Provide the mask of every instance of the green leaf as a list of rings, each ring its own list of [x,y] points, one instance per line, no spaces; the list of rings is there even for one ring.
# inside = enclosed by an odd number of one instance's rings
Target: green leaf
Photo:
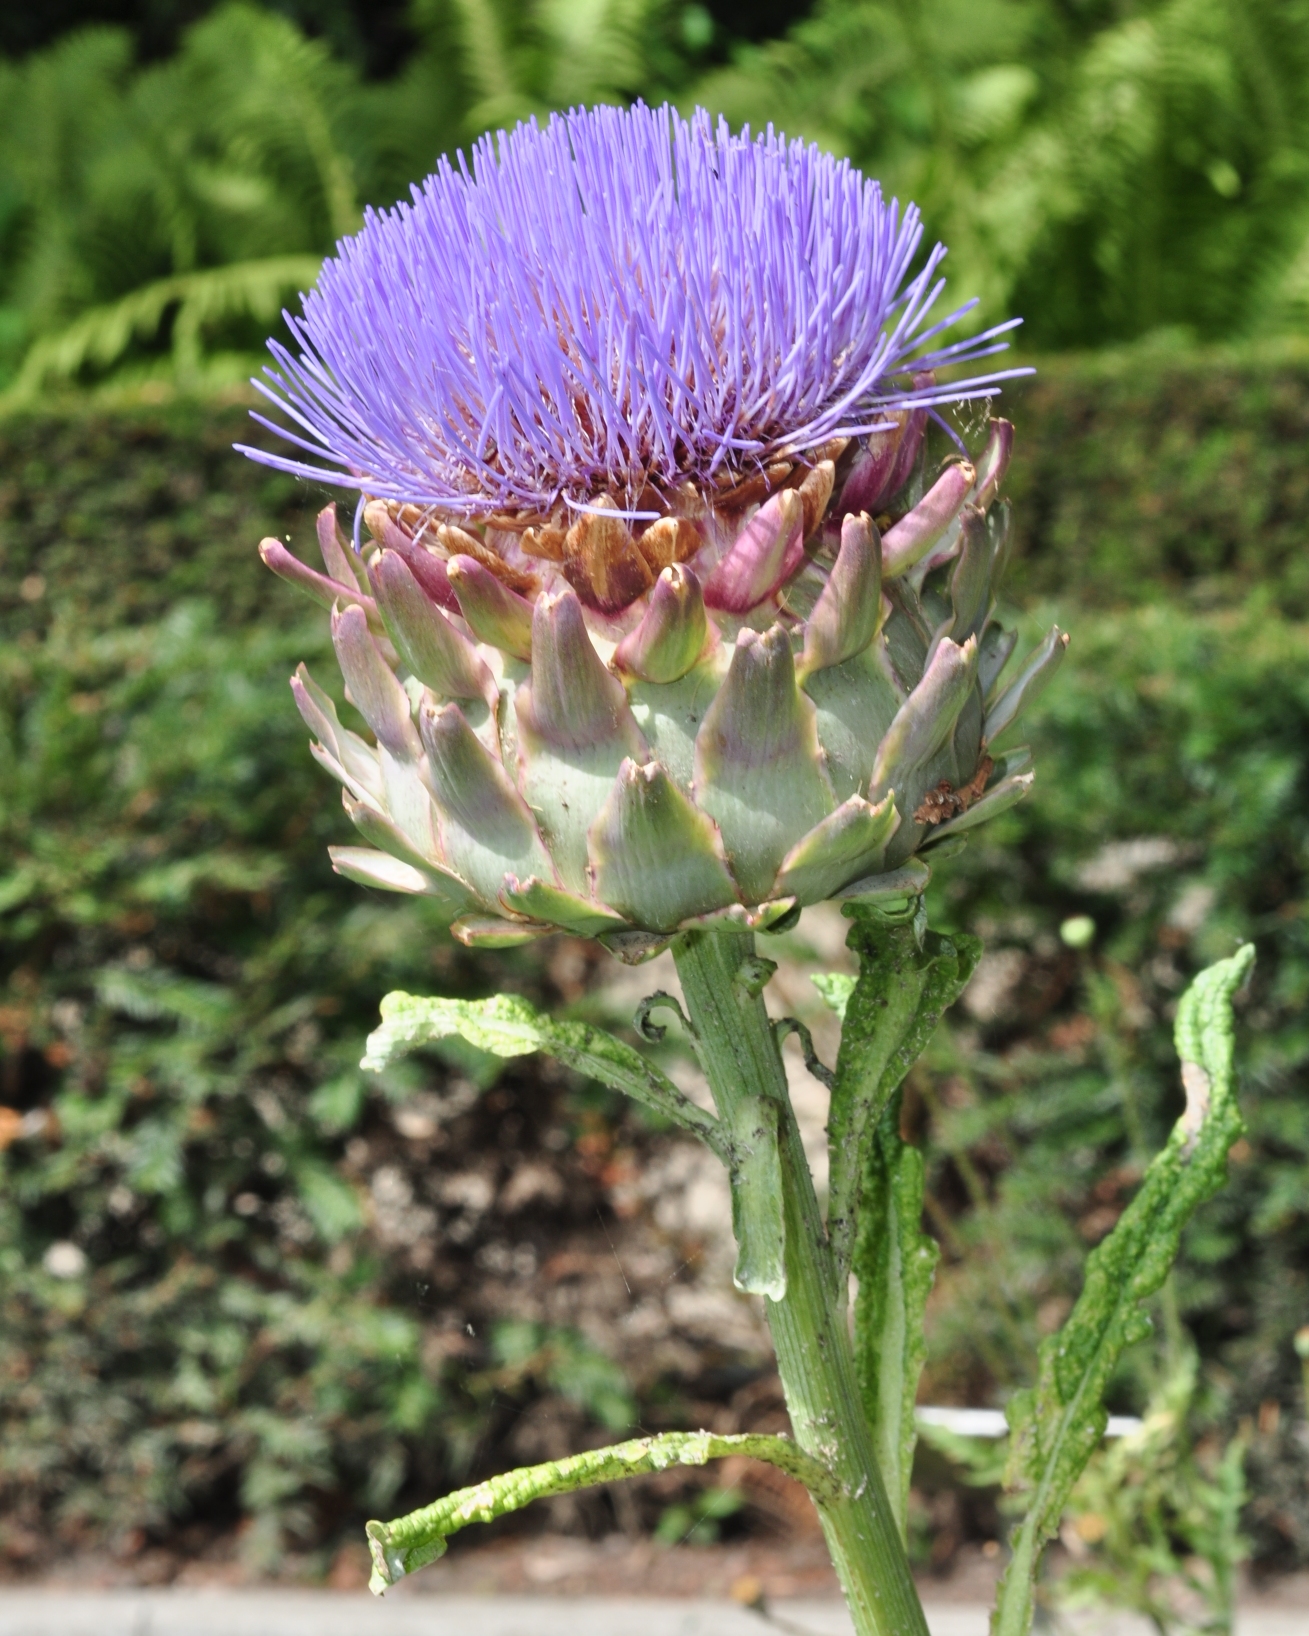
[[[351,1069],[321,1083],[314,1091],[308,1101],[309,1112],[321,1129],[330,1136],[353,1128],[361,1117],[367,1092],[367,1083],[358,1071]]]
[[[301,1201],[321,1238],[331,1245],[361,1227],[363,1218],[358,1199],[354,1191],[331,1166],[306,1157],[296,1161],[293,1167],[293,1175]]]
[[[1026,1636],[1032,1620],[1035,1577],[1043,1544],[1055,1534],[1070,1492],[1102,1437],[1107,1419],[1102,1397],[1121,1352],[1150,1327],[1142,1303],[1160,1288],[1177,1253],[1183,1229],[1198,1206],[1215,1193],[1225,1180],[1227,1153],[1244,1129],[1235,1094],[1231,1000],[1254,960],[1250,944],[1200,974],[1181,1000],[1174,1033],[1188,1102],[1165,1147],[1152,1162],[1138,1192],[1112,1232],[1089,1257],[1082,1294],[1063,1328],[1041,1345],[1037,1383],[1011,1400],[1008,1415],[1013,1434],[1007,1484],[1032,1491],[1030,1507],[1014,1538],[1013,1557],[1002,1584],[993,1625],[994,1636]]]
[[[839,1020],[844,1021],[845,1016],[850,997],[856,985],[857,979],[849,974],[835,973],[811,974],[811,982],[829,1008],[835,1013]]]
[[[828,1226],[838,1283],[842,1287],[850,1266],[868,1139],[896,1090],[929,1041],[944,1011],[958,996],[970,978],[981,952],[978,940],[965,936],[950,939],[928,931],[920,944],[913,924],[893,924],[875,910],[854,903],[847,911],[854,923],[846,943],[859,955],[861,974],[847,995],[829,1121],[830,1168]]]
[[[902,1536],[906,1537],[907,1506],[916,1436],[914,1409],[918,1383],[926,1355],[923,1319],[940,1252],[934,1240],[921,1232],[925,1169],[920,1151],[902,1140],[899,1130],[901,1096],[892,1097],[878,1123],[865,1165],[853,1266],[859,1285],[855,1308],[856,1368],[880,1466]]]
[[[702,1431],[669,1433],[610,1446],[533,1467],[520,1468],[451,1494],[431,1505],[389,1524],[371,1520],[366,1526],[374,1565],[369,1588],[379,1595],[401,1578],[445,1554],[447,1537],[473,1522],[489,1522],[540,1498],[684,1465],[700,1467],[712,1459],[743,1455],[769,1462],[805,1484],[817,1503],[836,1496],[837,1484],[829,1469],[786,1438],[764,1435],[717,1436]]]
[[[387,995],[381,1003],[382,1025],[369,1036],[361,1068],[378,1073],[402,1054],[456,1035],[477,1049],[505,1059],[542,1051],[577,1071],[612,1086],[700,1136],[717,1152],[724,1147],[719,1121],[690,1101],[669,1079],[632,1048],[602,1030],[580,1022],[554,1021],[517,996],[500,995],[481,1001],[417,997],[398,992]]]

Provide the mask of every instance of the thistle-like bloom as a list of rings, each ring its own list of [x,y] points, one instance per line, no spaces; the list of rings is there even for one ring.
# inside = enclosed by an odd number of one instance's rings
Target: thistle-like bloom
[[[885,427],[887,409],[981,395],[984,383],[914,389],[908,375],[992,353],[1008,324],[955,345],[932,345],[968,308],[932,323],[944,250],[938,244],[916,277],[907,277],[923,234],[915,207],[903,212],[848,163],[779,136],[733,136],[701,111],[691,122],[643,106],[575,111],[477,145],[471,169],[443,164],[407,205],[369,217],[361,234],[343,243],[290,327],[302,350],[298,358],[273,344],[280,370],[263,389],[301,427],[316,462],[270,459],[286,469],[351,485],[377,497],[470,514],[551,509],[621,495],[632,509],[650,508],[683,483]]]
[[[440,897],[464,941],[514,942],[561,926],[639,955],[690,923],[727,914],[763,928],[824,897],[920,890],[929,872],[913,855],[1021,798],[1031,783],[1024,751],[990,752],[1063,655],[1057,630],[1005,687],[1014,638],[993,623],[994,595],[1008,555],[1008,509],[997,501],[1013,430],[997,420],[979,454],[929,464],[925,428],[931,406],[993,392],[998,374],[942,385],[936,371],[1000,350],[1006,326],[947,346],[934,319],[940,246],[911,279],[921,227],[849,166],[770,134],[757,140],[641,107],[582,111],[481,144],[471,169],[443,167],[407,207],[371,219],[325,268],[267,391],[306,435],[295,439],[323,464],[258,454],[277,466],[358,488],[371,542],[346,539],[330,506],[318,520],[325,575],[265,540],[264,561],[332,609],[333,637],[349,695],[377,742],[344,728],[329,697],[302,670],[292,683],[318,758],[342,783],[347,812],[371,846],[334,849],[336,868],[363,883]]]

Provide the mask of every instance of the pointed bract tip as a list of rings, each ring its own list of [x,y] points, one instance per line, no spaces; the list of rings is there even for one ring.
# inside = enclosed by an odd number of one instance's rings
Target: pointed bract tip
[[[265,537],[258,548],[261,559],[268,568],[280,578],[304,592],[321,607],[330,610],[337,602],[358,604],[369,616],[369,622],[380,631],[380,618],[371,598],[362,593],[352,575],[343,581],[319,572],[300,560],[280,541],[272,537]]]
[[[518,718],[524,727],[558,749],[598,751],[603,745],[622,746],[626,754],[645,744],[633,718],[622,682],[605,666],[593,644],[577,594],[569,586],[539,596],[533,613],[531,675],[517,695]]]
[[[368,573],[386,629],[408,670],[426,686],[445,696],[464,699],[483,698],[493,707],[496,695],[495,679],[473,646],[423,590],[400,553],[386,547],[369,565]]]
[[[1007,471],[1013,448],[1014,436],[1014,423],[998,417],[990,422],[988,441],[976,464],[976,480],[972,503],[985,510],[997,493]]]
[[[881,541],[868,513],[847,514],[842,521],[840,549],[828,580],[805,625],[803,650],[796,669],[800,680],[818,670],[833,667],[863,651],[875,638],[883,619]]]
[[[316,532],[324,567],[329,577],[348,586],[362,588],[357,570],[357,561],[351,548],[340,531],[337,521],[335,503],[330,503],[317,513]]]
[[[703,591],[706,607],[731,614],[744,614],[760,604],[794,574],[804,559],[805,505],[798,490],[787,489],[767,500],[742,528],[735,541],[710,574]]]
[[[612,659],[616,668],[649,683],[670,683],[685,674],[699,659],[711,637],[711,628],[706,616],[700,582],[693,570],[682,564],[674,564],[661,570],[640,625],[621,640]]]
[[[957,461],[947,466],[932,487],[916,506],[889,529],[882,539],[884,579],[903,574],[920,562],[943,538],[954,522],[975,480],[975,469],[969,462]]]
[[[403,688],[370,635],[364,610],[356,605],[336,606],[331,617],[331,633],[338,660],[351,698],[380,742],[394,755],[407,759],[415,758],[419,750],[418,735],[411,719],[408,699]]]
[[[457,555],[450,559],[447,569],[459,610],[476,638],[518,659],[527,660],[531,658],[533,605],[506,586],[476,559],[467,555]]]

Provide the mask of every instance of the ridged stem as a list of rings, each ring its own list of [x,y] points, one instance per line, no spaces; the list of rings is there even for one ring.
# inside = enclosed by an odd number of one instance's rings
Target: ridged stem
[[[790,1101],[778,1044],[748,962],[754,954],[753,934],[732,925],[684,934],[672,947],[704,1068],[725,1123],[731,1124],[730,1110],[742,1097],[771,1098],[782,1104],[779,1123],[785,1228],[786,1294],[765,1304],[795,1441],[834,1471],[840,1485],[840,1495],[817,1503],[823,1530],[859,1636],[929,1636],[927,1627],[876,1456],[857,1386],[852,1348],[840,1305],[814,1187]]]

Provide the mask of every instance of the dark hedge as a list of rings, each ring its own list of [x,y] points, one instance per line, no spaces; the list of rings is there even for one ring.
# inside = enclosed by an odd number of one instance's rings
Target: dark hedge
[[[1273,588],[1283,611],[1300,615],[1309,610],[1309,459],[1309,349],[1280,345],[1267,351],[1198,353],[1141,347],[1091,358],[1042,361],[1035,380],[1015,385],[1001,406],[1018,424],[1019,438],[1008,485],[1014,504],[1020,557],[1012,588],[1018,596],[1047,595],[1069,605],[1122,606],[1185,589],[1193,604],[1217,605],[1261,584]]]

